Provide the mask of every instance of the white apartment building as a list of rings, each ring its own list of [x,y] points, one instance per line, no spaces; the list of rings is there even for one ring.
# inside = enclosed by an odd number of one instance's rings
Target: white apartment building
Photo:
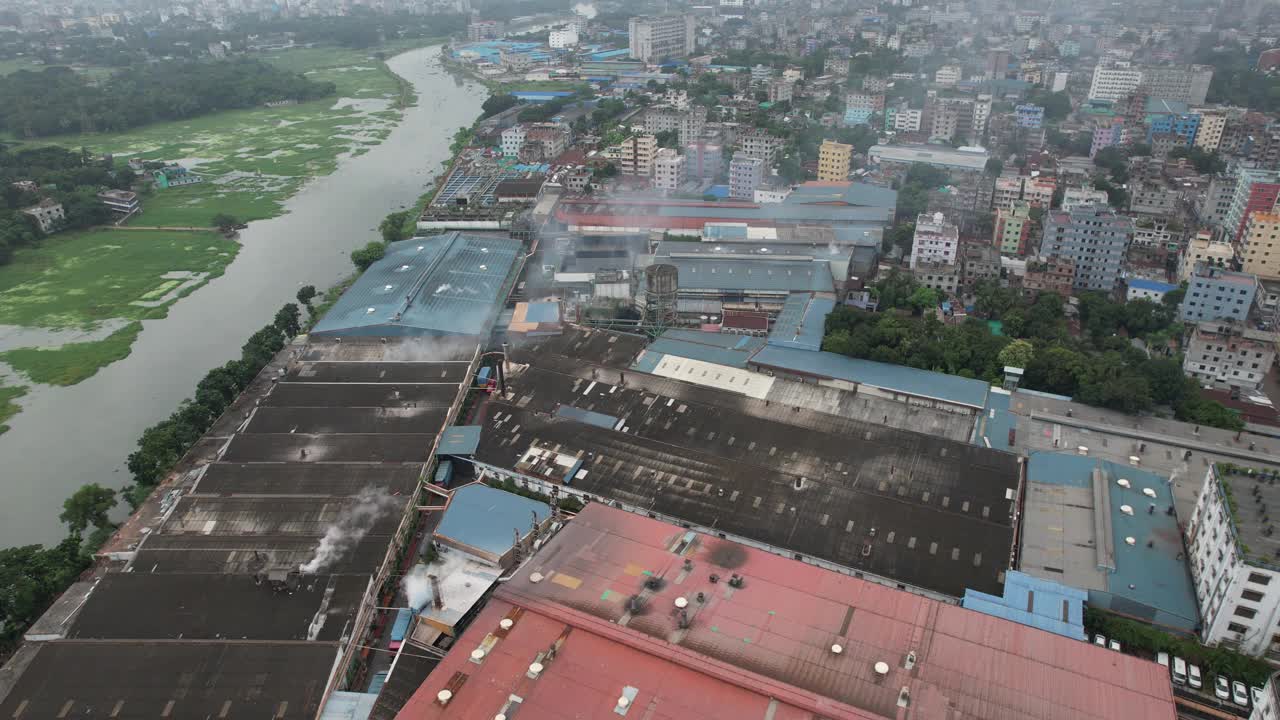
[[[618,162],[621,173],[625,175],[646,177],[652,175],[653,161],[658,149],[657,139],[652,135],[636,135],[628,138],[618,145],[606,149],[605,158]]]
[[[752,130],[738,136],[738,150],[746,155],[759,158],[765,161],[766,165],[771,164],[784,143],[783,139],[772,135],[762,130]]]
[[[1280,660],[1280,561],[1265,549],[1273,546],[1270,508],[1280,508],[1280,486],[1271,484],[1275,470],[1236,471],[1224,466],[1210,465],[1186,531],[1191,572],[1202,619],[1201,639],[1205,644],[1226,646],[1248,655]],[[1228,501],[1228,491],[1235,502],[1234,511]]]
[[[700,106],[684,110],[674,107],[658,107],[647,110],[644,114],[644,128],[646,133],[655,134],[661,132],[673,131],[677,132],[680,145],[686,145],[700,139],[706,124],[707,108]]]
[[[658,149],[654,157],[653,164],[653,185],[656,189],[669,192],[677,191],[685,180],[685,158],[678,154],[676,150],[668,148]]]
[[[1195,324],[1184,358],[1183,369],[1185,374],[1204,384],[1227,388],[1252,389],[1259,388],[1275,357],[1275,335],[1271,332],[1255,330],[1241,324],[1221,321],[1206,321]]]
[[[763,182],[765,163],[762,159],[750,156],[740,151],[732,159],[729,166],[729,175],[730,197],[735,199],[754,200],[758,189]]]
[[[548,45],[553,49],[562,49],[576,46],[579,42],[579,37],[576,27],[570,27],[563,29],[552,30],[549,34]]]
[[[1086,205],[1099,204],[1105,205],[1109,202],[1107,192],[1090,188],[1067,188],[1064,192],[1061,208],[1065,211],[1069,211],[1074,208]]]
[[[1211,266],[1223,269],[1229,268],[1233,265],[1235,257],[1235,248],[1230,242],[1215,242],[1213,232],[1205,230],[1197,232],[1196,236],[1189,241],[1179,259],[1178,276],[1178,282],[1189,282],[1195,270],[1197,263],[1204,262]]]
[[[1088,99],[1117,101],[1133,92],[1141,84],[1143,75],[1140,70],[1130,67],[1128,63],[1119,63],[1109,64],[1099,63],[1094,70],[1091,84],[1088,95]]]
[[[517,124],[503,131],[500,136],[500,145],[503,157],[517,157],[521,148],[526,140],[527,126],[521,124]]]
[[[936,70],[934,79],[936,84],[954,86],[962,79],[962,67],[955,65],[945,65]]]
[[[896,132],[920,132],[923,114],[922,109],[905,107],[901,107],[892,110],[892,129]]]
[[[660,16],[634,17],[629,20],[629,45],[631,57],[649,63],[654,63],[663,59],[683,57],[693,53],[695,49],[695,18],[691,15],[658,15]]]
[[[922,214],[918,216],[915,228],[910,258],[910,268],[914,272],[921,261],[955,266],[959,248],[958,227],[954,224],[948,222],[941,212],[932,214]]]

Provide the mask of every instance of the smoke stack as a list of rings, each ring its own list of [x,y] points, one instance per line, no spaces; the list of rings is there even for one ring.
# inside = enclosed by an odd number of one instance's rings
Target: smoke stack
[[[440,586],[438,580],[438,578],[434,573],[427,576],[431,585],[433,596],[433,605],[436,610],[439,610],[443,608],[443,600]]]

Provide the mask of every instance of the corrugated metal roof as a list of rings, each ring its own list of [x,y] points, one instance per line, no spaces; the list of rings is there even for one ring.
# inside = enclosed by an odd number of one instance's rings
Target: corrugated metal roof
[[[666,331],[643,351],[634,368],[644,370],[638,363],[654,354],[671,355],[744,369],[750,356],[765,344],[765,338],[743,335],[699,332],[689,330],[671,329]],[[652,372],[652,366],[645,371]]]
[[[792,192],[783,202],[794,204],[805,204],[821,202],[837,202],[855,206],[875,207],[896,210],[898,192],[892,189],[864,183],[851,182],[843,183],[806,182],[794,188]]]
[[[769,345],[812,351],[820,350],[825,331],[825,319],[833,310],[836,304],[833,297],[822,297],[807,293],[794,293],[789,296],[780,313],[768,338]]]
[[[677,257],[669,259],[669,263],[678,267],[678,284],[681,289],[720,290],[793,291],[832,292],[834,288],[829,263],[806,260],[787,261],[782,260],[705,258]]]
[[[513,546],[513,529],[528,530],[532,521],[531,511],[541,520],[549,516],[550,508],[546,503],[499,490],[480,483],[474,483],[460,488],[454,493],[440,522],[435,531],[436,535],[452,539],[464,545],[500,556]]]
[[[886,160],[896,162],[918,162],[943,167],[971,170],[984,170],[989,155],[984,151],[966,152],[936,145],[903,145],[895,146],[877,145],[870,148],[869,155],[872,159]]]
[[[1012,570],[1006,574],[1003,598],[967,589],[961,605],[966,608],[1078,640],[1088,639],[1083,627],[1083,605],[1089,596],[1086,591]]]
[[[919,397],[931,398],[978,408],[984,407],[990,387],[986,382],[908,367],[852,358],[824,351],[813,352],[769,344],[750,359],[753,363],[814,376],[838,379],[877,387]]]
[[[454,426],[445,430],[440,439],[437,449],[437,455],[474,455],[480,440],[482,427],[477,425],[470,425],[466,426]]]
[[[1178,287],[1172,284],[1160,282],[1143,278],[1131,278],[1126,281],[1127,287],[1160,292],[1168,292]]]
[[[521,242],[507,238],[474,236],[450,232],[439,235],[389,244],[385,257],[369,268],[317,324],[312,333],[316,335],[410,335],[485,334],[494,319],[506,294],[509,279],[521,256]]]
[[[1002,720],[1173,720],[1175,712],[1167,671],[1152,662],[834,572],[592,502],[508,581],[403,709],[401,717],[423,720],[515,714],[524,720],[613,716],[619,695],[630,698],[625,707],[656,718],[825,718],[848,720],[903,717]],[[515,620],[478,664],[468,654],[506,618]],[[527,675],[529,664],[554,643],[557,651],[533,678]],[[437,693],[452,681],[456,690],[447,705],[437,703]],[[909,693],[909,711],[897,705],[902,687]],[[686,605],[687,625],[678,624],[678,605]],[[740,588],[726,584],[733,573],[745,579]],[[873,669],[878,661],[888,666],[882,678]],[[639,595],[639,611],[631,607],[631,597]],[[467,675],[465,684],[456,684],[457,672]]]

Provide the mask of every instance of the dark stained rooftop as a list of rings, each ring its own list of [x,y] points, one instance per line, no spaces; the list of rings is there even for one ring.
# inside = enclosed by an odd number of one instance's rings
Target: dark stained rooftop
[[[294,464],[237,463],[222,462],[209,465],[192,493],[202,495],[305,495],[341,497],[355,495],[365,488],[387,488],[393,492],[410,493],[422,472],[417,465],[328,464],[317,466]]]
[[[264,462],[422,462],[430,457],[434,435],[420,434],[363,434],[321,435],[283,432],[270,434],[242,434],[235,437],[223,455],[223,460],[234,462],[253,461]]]
[[[400,407],[392,408],[371,407],[357,408],[300,408],[260,407],[255,409],[250,423],[244,431],[251,433],[361,434],[432,434],[441,427],[447,414],[447,408],[431,408],[427,407],[409,408]]]

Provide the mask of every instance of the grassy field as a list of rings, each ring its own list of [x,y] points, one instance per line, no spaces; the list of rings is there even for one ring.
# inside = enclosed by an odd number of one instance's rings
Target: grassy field
[[[128,356],[132,345],[142,328],[141,322],[134,321],[101,341],[73,343],[54,348],[24,348],[0,353],[0,360],[33,382],[51,385],[73,385],[92,376],[99,369]]]
[[[117,318],[134,320],[164,316],[175,297],[164,298],[183,285],[182,279],[164,277],[172,273],[203,273],[185,286],[179,294],[185,294],[222,272],[235,256],[239,245],[214,232],[184,232],[125,230],[102,230],[59,234],[34,247],[17,251],[11,263],[0,268],[0,324],[53,328],[91,328],[101,321]]]
[[[86,146],[96,152],[111,153],[121,162],[132,157],[180,162],[207,178],[201,184],[156,191],[143,198],[144,210],[130,222],[140,226],[209,226],[214,214],[225,212],[245,221],[278,216],[284,202],[309,178],[331,173],[343,153],[361,154],[384,139],[401,117],[399,106],[406,101],[404,86],[376,55],[423,44],[427,41],[403,41],[394,47],[365,51],[331,48],[296,49],[260,56],[263,60],[318,81],[334,82],[337,94],[329,99],[281,107],[234,110],[177,122],[159,123],[119,133],[78,134],[51,138],[51,142],[70,147]]]
[[[0,384],[0,435],[9,429],[5,422],[20,411],[20,406],[14,401],[26,393],[26,389],[22,387],[8,387]]]

